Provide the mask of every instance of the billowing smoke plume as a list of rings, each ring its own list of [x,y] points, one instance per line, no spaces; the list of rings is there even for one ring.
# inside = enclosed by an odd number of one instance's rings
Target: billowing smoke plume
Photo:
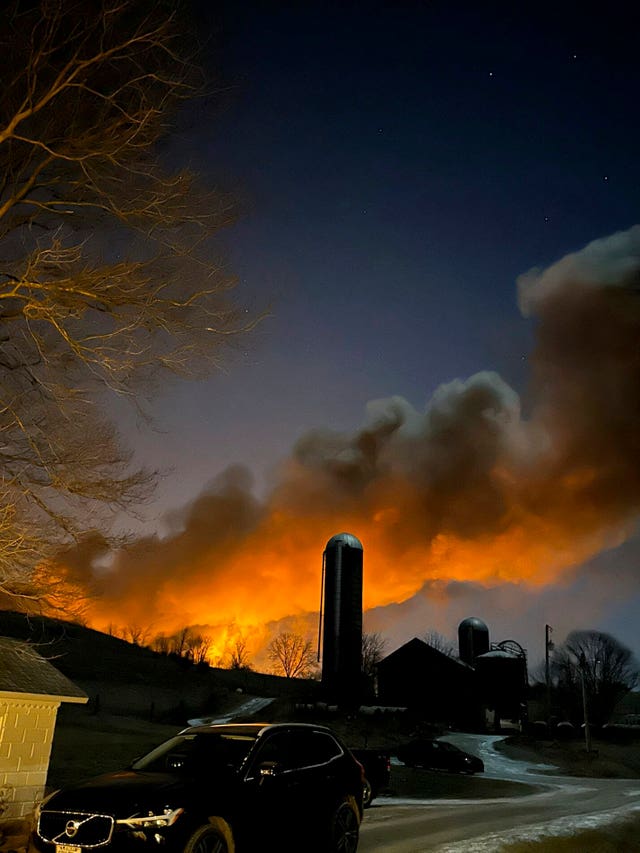
[[[478,588],[550,584],[601,550],[624,541],[633,531],[640,507],[640,226],[595,242],[544,270],[532,270],[518,280],[521,309],[535,324],[536,343],[531,359],[531,381],[523,400],[495,373],[482,373],[441,386],[421,412],[400,397],[370,403],[363,428],[350,435],[318,429],[301,437],[266,500],[254,499],[248,473],[238,469],[226,471],[189,505],[170,519],[171,532],[163,538],[147,537],[114,556],[109,570],[96,570],[100,542],[64,559],[75,581],[98,587],[90,618],[99,627],[110,621],[153,622],[158,630],[196,623],[221,631],[232,624],[264,640],[266,622],[308,614],[318,607],[321,551],[329,537],[342,529],[355,533],[365,545],[365,607],[372,608],[404,601],[421,590],[450,599],[456,584],[473,584]]]

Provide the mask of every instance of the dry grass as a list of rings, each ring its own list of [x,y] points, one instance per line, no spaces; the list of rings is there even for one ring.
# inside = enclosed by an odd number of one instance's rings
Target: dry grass
[[[535,793],[540,789],[535,786],[509,781],[484,778],[482,774],[471,776],[427,770],[420,768],[411,768],[403,766],[393,766],[389,789],[381,794],[396,797],[419,799],[489,799],[507,797],[524,796]]]
[[[580,832],[568,837],[542,839],[534,842],[518,842],[502,846],[500,853],[640,853],[640,814],[628,820],[610,825],[601,829]]]
[[[179,727],[148,723],[139,719],[127,717],[117,717],[99,714],[89,715],[80,708],[69,708],[62,714],[55,731],[47,782],[47,788],[55,789],[94,775],[120,769],[127,766],[136,758],[147,752],[159,743],[175,734]]]
[[[561,741],[542,740],[520,735],[516,735],[498,744],[496,748],[510,757],[555,765],[563,775],[585,778],[640,778],[640,744],[637,740],[623,744],[594,739],[592,752],[586,753],[584,742],[579,740]],[[554,770],[547,773],[553,775],[559,771]]]

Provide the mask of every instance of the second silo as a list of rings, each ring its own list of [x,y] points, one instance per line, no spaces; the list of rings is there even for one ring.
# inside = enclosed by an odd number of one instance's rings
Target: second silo
[[[323,555],[323,606],[324,610],[322,626],[322,683],[329,698],[341,704],[350,704],[357,700],[361,681],[362,655],[362,599],[363,577],[363,546],[356,536],[348,533],[334,535],[328,542]]]
[[[461,622],[458,628],[459,650],[459,657],[465,663],[471,666],[475,666],[475,662],[477,657],[488,652],[490,647],[489,638],[489,630],[485,623],[480,619],[476,617],[468,617]]]

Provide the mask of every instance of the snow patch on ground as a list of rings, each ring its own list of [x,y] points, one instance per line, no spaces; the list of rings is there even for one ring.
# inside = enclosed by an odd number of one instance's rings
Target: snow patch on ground
[[[524,827],[517,830],[512,829],[507,832],[492,833],[475,839],[443,845],[436,848],[436,853],[497,853],[502,850],[506,843],[539,841],[551,837],[572,836],[577,832],[601,827],[626,818],[635,811],[640,811],[640,804],[635,804],[628,807],[624,807],[611,811],[587,815],[569,816]]]
[[[191,719],[187,721],[190,726],[223,724],[228,723],[240,716],[246,716],[256,713],[275,701],[274,698],[255,697],[239,705],[231,712],[224,716],[209,716]]]
[[[484,778],[526,781],[532,781],[528,776],[539,774],[546,770],[558,770],[554,765],[515,760],[500,752],[495,749],[496,743],[505,739],[504,735],[486,735],[452,734],[439,738],[453,744],[480,757],[483,761],[485,766]]]

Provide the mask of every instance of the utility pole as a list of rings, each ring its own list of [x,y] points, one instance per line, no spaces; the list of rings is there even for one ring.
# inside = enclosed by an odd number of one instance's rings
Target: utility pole
[[[586,749],[587,754],[591,752],[591,739],[590,726],[588,718],[588,710],[586,684],[585,673],[587,664],[586,663],[586,657],[583,651],[580,656],[579,665],[581,679],[582,695],[583,711]]]
[[[550,652],[554,647],[551,637],[553,630],[548,624],[545,627],[545,672],[546,694],[547,716],[547,724],[550,725],[551,709],[551,695],[550,672]]]

